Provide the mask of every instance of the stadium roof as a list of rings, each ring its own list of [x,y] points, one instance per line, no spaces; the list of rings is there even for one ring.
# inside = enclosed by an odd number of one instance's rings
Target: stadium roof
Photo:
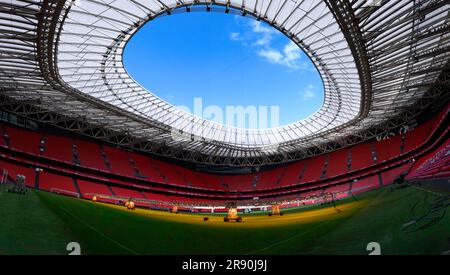
[[[320,0],[146,0],[0,1],[0,76],[1,102],[3,109],[77,132],[114,143],[179,159],[208,164],[243,165],[256,166],[298,159],[368,140],[402,126],[409,125],[420,112],[445,93],[448,83],[448,64],[450,57],[450,1],[440,0],[407,1],[403,0],[378,1]],[[176,13],[196,11],[222,12],[247,16],[264,21],[285,34],[308,54],[322,76],[325,89],[325,101],[323,107],[311,117],[290,125],[274,129],[239,129],[215,123],[189,114],[159,98],[136,83],[127,73],[122,62],[124,48],[131,37],[147,22]],[[224,81],[231,81],[224,76]]]

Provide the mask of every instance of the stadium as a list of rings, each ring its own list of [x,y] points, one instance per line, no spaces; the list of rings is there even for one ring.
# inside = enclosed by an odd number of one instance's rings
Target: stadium
[[[436,255],[450,254],[450,172],[449,112],[450,106],[450,2],[445,0],[279,0],[0,0],[0,169],[2,173],[0,191],[0,255],[46,254],[191,255],[429,254]],[[301,54],[309,59],[323,89],[319,108],[301,119],[275,127],[240,127],[217,122],[184,110],[141,83],[126,64],[127,49],[145,28],[175,18],[193,18],[194,14],[201,16],[209,14],[253,22],[256,34],[264,35],[258,47],[278,33],[296,47],[286,47],[280,56],[269,55],[267,44],[257,53],[274,61],[266,66],[289,66],[288,75],[300,67],[292,63]],[[222,72],[214,85],[234,82],[233,72]],[[173,74],[168,82],[172,85],[188,85],[184,76]],[[236,32],[228,43],[244,42]],[[260,76],[254,92],[262,89],[264,77]],[[197,72],[199,82],[209,78]],[[314,96],[310,93],[303,96],[305,100]]]

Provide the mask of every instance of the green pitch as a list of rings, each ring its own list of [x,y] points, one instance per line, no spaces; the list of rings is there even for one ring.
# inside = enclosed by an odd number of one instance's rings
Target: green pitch
[[[255,226],[245,226],[246,219],[257,219],[259,216],[244,216],[244,225],[211,226],[201,220],[202,216],[198,216],[198,223],[174,221],[178,217],[182,220],[183,216],[172,216],[170,220],[137,213],[77,199],[32,190],[25,196],[10,194],[3,191],[0,195],[0,254],[68,254],[66,247],[69,242],[79,242],[82,254],[254,254],[368,254],[367,243],[378,242],[381,246],[381,254],[440,254],[450,250],[450,213],[445,211],[445,207],[437,208],[444,199],[438,195],[412,188],[392,192],[388,189],[379,190],[340,202],[337,206],[342,212],[323,209],[329,213],[317,219],[311,217],[301,222],[284,223],[277,226],[263,226],[266,217],[259,215],[261,221]],[[321,208],[308,207],[284,213],[287,219],[292,215],[307,215],[321,212]],[[358,207],[345,208],[349,203]],[[434,203],[435,211],[429,212]]]

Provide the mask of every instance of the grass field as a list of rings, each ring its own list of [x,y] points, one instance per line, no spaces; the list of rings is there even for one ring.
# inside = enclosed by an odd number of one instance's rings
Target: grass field
[[[82,254],[160,254],[165,255],[182,254],[269,254],[368,254],[366,247],[369,242],[380,242],[382,254],[440,254],[450,250],[450,214],[441,209],[411,225],[405,230],[403,225],[422,216],[430,209],[430,203],[440,199],[438,195],[412,188],[392,192],[388,189],[379,190],[340,202],[337,207],[341,212],[336,211],[334,207],[307,208],[288,212],[282,217],[271,217],[259,215],[243,215],[244,223],[223,223],[223,216],[211,214],[209,222],[203,222],[203,215],[176,214],[144,210],[129,211],[121,207],[96,203],[32,190],[25,197],[3,192],[0,196],[0,254],[67,254],[66,245],[70,242],[80,242]]]

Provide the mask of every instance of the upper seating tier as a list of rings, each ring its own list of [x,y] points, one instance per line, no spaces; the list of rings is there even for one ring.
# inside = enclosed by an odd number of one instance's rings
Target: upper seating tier
[[[40,149],[41,135],[32,131],[12,127],[8,127],[5,132],[9,137],[9,146],[14,149],[24,152],[29,153],[36,155],[39,155]]]
[[[126,151],[117,149],[109,146],[103,146],[103,150],[109,162],[111,171],[117,174],[131,177],[135,177],[136,173],[130,161],[130,157]]]
[[[61,136],[47,135],[45,137],[45,150],[43,154],[45,156],[54,159],[56,159],[67,162],[73,162],[74,158],[73,153],[73,139]]]
[[[107,171],[108,169],[105,163],[101,153],[101,149],[99,144],[82,140],[77,140],[76,143],[78,153],[81,166],[89,167],[94,169]]]

